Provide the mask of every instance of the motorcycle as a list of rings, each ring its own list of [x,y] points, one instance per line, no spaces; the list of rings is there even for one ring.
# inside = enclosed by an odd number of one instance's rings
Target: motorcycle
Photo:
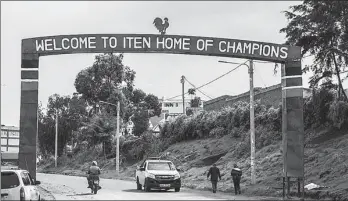
[[[97,194],[97,191],[100,189],[99,184],[99,180],[95,179],[93,179],[92,184],[91,193]]]
[[[98,179],[92,178],[91,181],[92,179],[91,183],[92,187],[91,188],[91,193],[93,194],[97,194],[97,191],[101,189],[100,185],[99,187],[99,183],[100,181]],[[89,173],[87,172],[86,172],[87,174]]]

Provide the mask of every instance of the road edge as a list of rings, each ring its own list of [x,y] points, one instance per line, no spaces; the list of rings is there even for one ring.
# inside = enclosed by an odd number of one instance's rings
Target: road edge
[[[41,186],[38,186],[38,189],[40,193],[40,200],[44,201],[47,200],[57,200],[56,198],[50,191],[45,188]],[[44,194],[44,197],[42,197],[43,195]],[[42,193],[43,191],[44,193]],[[50,198],[47,198],[48,197]]]

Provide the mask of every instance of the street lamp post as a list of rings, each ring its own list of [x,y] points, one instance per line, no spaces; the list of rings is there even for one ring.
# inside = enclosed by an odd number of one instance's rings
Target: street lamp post
[[[119,165],[120,160],[119,153],[120,148],[119,147],[119,141],[120,135],[119,131],[120,123],[120,101],[118,101],[117,104],[117,121],[116,138],[116,145],[117,149],[116,154],[116,173],[118,177],[119,175],[119,167],[120,163]]]
[[[183,115],[185,115],[185,95],[184,88],[185,90],[184,86],[185,82],[185,77],[183,74],[180,81],[182,84],[182,97],[183,111]]]
[[[250,84],[250,134],[251,152],[251,182],[252,184],[256,184],[256,175],[255,168],[256,170],[255,163],[255,119],[254,121],[255,116],[254,107],[254,92],[253,73],[253,60],[249,60],[249,65],[244,63],[240,64],[240,63],[231,62],[223,61],[218,61],[221,63],[236,64],[240,65],[244,65],[248,67],[249,78]]]
[[[55,124],[56,122],[55,127],[55,167],[57,167],[57,157],[58,141],[58,109],[55,110],[56,114],[56,118],[55,121],[56,119]]]
[[[115,137],[116,139],[116,148],[115,146],[116,152],[116,175],[119,176],[119,136],[120,138],[119,133],[119,129],[120,119],[119,121],[120,114],[119,116],[120,112],[120,101],[118,101],[117,105],[107,102],[103,101],[100,101],[98,102],[110,105],[117,107],[117,125]]]

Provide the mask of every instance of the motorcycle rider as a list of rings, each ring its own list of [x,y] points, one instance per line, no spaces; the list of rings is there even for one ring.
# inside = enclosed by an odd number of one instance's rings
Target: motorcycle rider
[[[95,161],[93,161],[92,164],[89,169],[87,173],[88,174],[87,178],[88,182],[88,187],[86,188],[92,188],[92,181],[94,180],[98,180],[99,182],[99,176],[101,173],[101,169],[97,166],[97,162]],[[99,189],[101,188],[99,185]]]

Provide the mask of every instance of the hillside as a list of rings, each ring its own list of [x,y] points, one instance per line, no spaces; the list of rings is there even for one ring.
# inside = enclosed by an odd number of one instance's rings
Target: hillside
[[[211,189],[210,184],[206,177],[206,173],[209,167],[212,163],[216,162],[222,173],[222,181],[218,183],[218,188],[223,191],[232,191],[232,185],[229,173],[233,163],[237,162],[244,172],[244,176],[241,182],[241,187],[244,195],[281,196],[282,179],[281,181],[282,163],[281,142],[276,142],[257,150],[256,160],[257,168],[257,186],[250,186],[249,178],[250,172],[250,161],[247,154],[242,154],[242,140],[234,138],[230,134],[219,138],[212,138],[182,142],[172,145],[161,154],[166,154],[177,166],[183,169],[182,176],[184,186],[197,189]],[[307,132],[306,137],[305,160],[305,184],[313,183],[329,187],[325,190],[309,192],[307,190],[306,195],[312,198],[321,199],[328,197],[337,200],[348,200],[348,145],[348,132],[324,130],[320,132]],[[47,162],[39,167],[39,171],[44,172],[69,174],[74,175],[83,175],[88,166],[89,162],[96,158],[96,153],[89,152],[76,155],[73,160],[69,160],[64,157],[60,159],[59,169],[55,169],[52,162]],[[115,173],[113,159],[106,160],[98,158],[99,163],[104,172],[102,177],[107,178],[114,178]],[[132,165],[126,165],[122,167],[121,177],[128,179],[129,177],[133,178],[137,163]],[[296,187],[292,190],[296,193]]]

